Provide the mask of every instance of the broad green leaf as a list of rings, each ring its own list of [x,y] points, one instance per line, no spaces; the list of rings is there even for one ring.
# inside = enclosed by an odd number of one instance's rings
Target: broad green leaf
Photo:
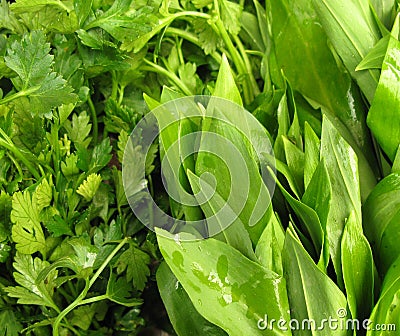
[[[37,200],[35,196],[31,196],[30,192],[26,190],[27,191],[14,193],[13,198],[12,205],[11,220],[14,224],[12,228],[12,237],[18,251],[25,254],[31,254],[38,251],[44,253],[46,246],[44,234],[40,221],[40,211],[42,210],[37,203]]]
[[[374,303],[374,265],[372,253],[370,246],[364,235],[361,223],[357,221],[354,211],[352,212],[346,222],[341,244],[341,256],[343,277],[345,285],[348,302],[351,314],[353,318],[358,318],[363,320],[369,317]]]
[[[374,8],[378,17],[387,29],[391,28],[393,16],[395,8],[395,1],[391,0],[370,0],[371,6],[372,4]]]
[[[242,22],[242,28],[240,34],[241,39],[245,41],[251,45],[253,49],[259,51],[264,52],[266,48],[265,47],[260,30],[259,23],[255,15],[246,11],[243,11],[241,20]]]
[[[231,101],[241,106],[243,105],[242,99],[238,88],[235,83],[235,80],[233,76],[232,72],[225,54],[222,55],[222,60],[217,79],[215,84],[215,88],[212,96],[223,98]]]
[[[278,219],[277,214],[272,214],[270,220],[264,230],[257,244],[255,252],[258,259],[261,265],[270,270],[282,276],[283,275],[282,258],[282,253],[284,242],[285,234],[283,230],[282,226]]]
[[[238,216],[229,205],[206,181],[202,180],[188,169],[187,174],[193,191],[205,215],[209,236],[222,241],[235,248],[251,260],[256,260],[253,250],[249,234],[246,230],[245,226]],[[211,198],[207,197],[212,194]]]
[[[222,329],[211,323],[198,313],[190,299],[180,283],[174,275],[166,263],[162,262],[157,271],[157,283],[160,293],[162,299],[175,332],[180,336],[184,336],[193,334],[198,335],[205,334],[211,336],[220,336],[227,335]]]
[[[371,321],[368,329],[367,336],[376,336],[397,335],[398,331],[397,329],[400,318],[400,313],[398,308],[400,303],[400,281],[399,266],[400,258],[397,258],[388,271],[385,277],[379,299],[373,310],[373,311],[369,319]],[[382,326],[384,325],[386,330],[379,330],[374,327],[378,325]]]
[[[312,208],[295,198],[289,193],[285,189],[279,181],[280,180],[276,179],[276,183],[283,194],[286,200],[295,213],[299,218],[310,236],[313,243],[313,246],[318,254],[322,253],[322,249],[324,242],[324,232],[317,214]]]
[[[308,123],[306,122],[304,126],[304,185],[306,190],[310,182],[319,163],[320,151],[320,140]]]
[[[215,185],[218,193],[229,205],[232,210],[237,214],[249,233],[253,244],[256,244],[269,218],[272,210],[268,206],[270,198],[269,193],[260,173],[255,150],[259,153],[270,153],[270,148],[267,133],[254,117],[237,105],[230,104],[229,111],[227,107],[228,101],[222,107],[221,100],[211,99],[206,111],[207,115],[202,124],[202,134],[196,164],[195,174],[200,177],[203,173],[206,182],[211,185]]]
[[[371,103],[373,99],[379,78],[379,71],[375,70],[368,70],[360,72],[355,71],[357,66],[377,43],[381,37],[379,30],[375,22],[368,0],[349,1],[343,0],[338,1],[328,0],[314,0],[313,3],[323,27],[333,45],[334,48],[343,61],[348,71],[356,81],[369,102]]]
[[[288,295],[291,313],[291,318],[301,322],[305,320],[314,320],[317,326],[321,326],[322,321],[326,321],[330,318],[337,318],[340,324],[342,319],[338,315],[339,309],[346,309],[347,303],[344,295],[333,281],[317,267],[311,258],[307,253],[292,231],[290,227],[286,234],[283,256],[284,275],[287,280]],[[311,335],[320,336],[347,335],[347,331],[340,328],[335,329],[331,328],[325,328],[322,330],[296,330],[293,335]]]
[[[384,274],[400,253],[399,240],[399,235],[398,225],[400,217],[400,174],[394,173],[385,178],[377,185],[368,198],[363,207],[363,222],[365,233],[371,244],[379,270]]]
[[[380,39],[377,43],[363,59],[357,66],[355,70],[358,71],[372,69],[381,69],[387,51],[390,38],[390,33]]]
[[[354,151],[334,127],[328,118],[324,116],[322,128],[321,149],[320,157],[325,163],[327,169],[332,190],[331,207],[328,215],[326,228],[329,242],[331,256],[339,282],[341,281],[341,268],[340,245],[346,218],[348,218],[351,212],[355,212],[355,217],[357,222],[361,223],[361,205],[358,166],[358,160]]]
[[[400,144],[399,147],[398,147],[396,156],[393,162],[392,171],[394,173],[400,173]]]
[[[284,162],[285,156],[283,141],[283,136],[287,135],[290,127],[290,119],[286,91],[280,100],[277,111],[278,131],[274,145],[274,153],[277,159]]]
[[[378,142],[384,151],[393,162],[400,142],[400,117],[398,111],[400,107],[400,42],[391,36],[388,46],[384,61],[382,67],[381,75],[374,99],[368,114],[367,123]]]
[[[191,113],[196,113],[200,114],[199,108],[194,101],[187,99],[180,99],[182,95],[172,90],[165,88],[162,93],[161,102],[165,104],[156,109],[154,113],[158,123],[160,132],[159,140],[160,144],[160,157],[162,161],[162,168],[164,177],[167,183],[172,213],[175,218],[181,217],[183,212],[187,221],[192,221],[201,219],[202,215],[199,207],[195,204],[191,205],[185,200],[190,198],[191,187],[186,175],[186,169],[190,169],[194,170],[194,158],[191,154],[195,151],[195,144],[198,136],[196,133],[198,126],[199,118],[191,117]]]
[[[326,35],[313,7],[312,2],[305,0],[296,1],[284,0],[274,1],[270,0],[266,2],[271,9],[272,19],[272,31],[276,53],[276,58],[279,68],[282,69],[292,88],[302,94],[316,106],[322,106],[331,119],[337,119],[336,124],[340,125],[340,132],[359,154],[363,153],[366,158],[366,167],[369,161],[373,163],[372,147],[365,121],[365,114],[362,99],[352,82],[350,77],[338,62],[329,48]],[[352,24],[354,18],[350,18],[347,24]],[[347,15],[352,15],[350,10]]]
[[[257,322],[267,315],[269,319],[289,319],[285,284],[285,280],[277,275],[243,256],[240,252],[224,243],[211,238],[198,241],[180,241],[179,237],[174,240],[172,236],[167,238],[167,232],[157,229],[158,242],[162,253],[168,265],[190,298],[197,311],[212,323],[223,329],[231,336],[254,335],[265,335],[265,331],[261,330],[257,327]],[[270,332],[271,335],[291,335],[290,331],[282,331],[277,328]]]
[[[303,151],[301,150],[286,137],[282,137],[283,141],[286,159],[287,164],[293,176],[296,180],[297,185],[300,189],[300,193],[304,193],[304,171],[305,159]]]

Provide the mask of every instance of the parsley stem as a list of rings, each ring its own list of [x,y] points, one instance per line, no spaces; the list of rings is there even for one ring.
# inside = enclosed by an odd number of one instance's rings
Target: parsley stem
[[[8,103],[18,98],[26,96],[37,91],[39,87],[37,86],[35,86],[28,89],[25,89],[10,95],[2,99],[0,99],[0,105]]]
[[[96,110],[90,95],[88,95],[88,97],[87,102],[91,113],[93,126],[92,124],[93,132],[93,144],[95,145],[97,144],[98,136],[98,123]]]
[[[59,336],[59,326],[64,317],[74,309],[78,306],[88,303],[98,301],[100,297],[103,299],[107,298],[106,295],[102,295],[84,300],[88,292],[91,287],[95,282],[113,258],[123,246],[127,243],[130,238],[126,236],[114,249],[108,256],[101,265],[96,272],[90,279],[86,279],[85,287],[84,288],[77,298],[58,315],[53,325],[53,336]]]
[[[3,138],[0,138],[0,146],[4,147],[5,148],[14,154],[28,169],[37,181],[38,180],[40,179],[40,174],[36,169],[20,150],[16,147],[12,141],[5,133],[1,128],[0,130],[0,134],[1,134]]]
[[[199,39],[196,35],[192,33],[178,28],[172,27],[168,27],[166,31],[166,35],[178,36],[193,44],[194,44],[200,48],[203,48]],[[217,52],[215,51],[210,53],[210,56],[214,58],[218,63],[221,63],[222,59],[221,55]]]
[[[254,95],[258,95],[260,92],[259,88],[253,74],[253,72],[250,61],[248,57],[248,55],[241,41],[238,36],[233,36],[235,43],[239,50],[246,68],[246,72],[247,72],[250,84],[253,90]]]
[[[214,30],[218,32],[223,40],[232,59],[235,65],[239,75],[245,76],[245,80],[243,83],[243,93],[245,104],[250,104],[254,96],[251,90],[248,79],[249,79],[249,75],[247,71],[246,67],[238,51],[234,45],[221,19],[219,18],[214,22],[216,23],[211,24]]]
[[[144,58],[144,62],[149,65],[146,67],[147,66],[142,67],[142,70],[155,72],[164,75],[170,79],[185,95],[192,96],[193,94],[191,91],[181,79],[173,73],[158,65]]]

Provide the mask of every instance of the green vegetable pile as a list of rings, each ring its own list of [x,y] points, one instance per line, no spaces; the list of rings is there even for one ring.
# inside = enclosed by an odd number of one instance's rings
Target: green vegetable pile
[[[398,0],[248,0],[18,0],[14,2],[0,1],[0,335],[157,335],[164,332],[170,335],[398,335],[400,328],[400,76],[400,4]],[[196,95],[198,117],[178,119],[171,113],[158,114],[158,124],[167,125],[145,151],[131,133],[148,115]],[[162,211],[180,222],[212,223],[223,230],[208,239],[207,227],[194,226],[181,230],[142,206],[150,196]],[[166,191],[163,172],[165,158],[177,170],[175,183],[199,202],[188,206]],[[213,154],[214,150],[230,158],[239,155],[247,167],[242,171]],[[272,151],[257,151],[267,143]],[[138,217],[137,206],[145,212]]]

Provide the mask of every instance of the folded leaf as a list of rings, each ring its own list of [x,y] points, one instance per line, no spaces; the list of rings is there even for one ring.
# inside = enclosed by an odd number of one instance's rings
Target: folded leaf
[[[399,240],[400,236],[398,225],[400,218],[400,174],[394,173],[385,178],[377,185],[368,198],[363,207],[363,223],[366,235],[370,242],[376,259],[378,268],[384,274],[390,266],[396,259],[400,252]]]
[[[381,35],[377,26],[368,0],[352,1],[340,0],[314,0],[312,2],[318,14],[320,21],[334,48],[343,61],[348,71],[357,82],[369,102],[372,102],[379,78],[379,71],[375,70],[368,70],[360,72],[355,71],[357,66],[377,43],[380,39]]]
[[[355,214],[353,211],[347,220],[341,243],[341,254],[343,275],[350,311],[353,318],[366,319],[371,313],[374,301],[374,265],[371,248],[367,240],[363,234],[361,223],[356,220]]]
[[[356,222],[361,223],[361,206],[360,191],[357,156],[354,151],[334,127],[328,118],[324,117],[322,126],[321,149],[320,158],[325,162],[332,190],[332,199],[330,209],[328,214],[326,228],[329,240],[330,252],[339,283],[341,282],[341,269],[340,246],[341,240],[346,219],[354,210]]]
[[[400,108],[400,42],[391,36],[387,49],[386,55],[382,67],[382,72],[373,102],[368,114],[367,123],[378,142],[384,151],[393,162],[400,142],[400,116],[398,112]]]
[[[302,321],[311,320],[315,321],[316,326],[320,326],[325,321],[330,318],[337,318],[340,326],[342,316],[338,316],[338,312],[346,308],[347,304],[345,296],[331,279],[318,268],[293,233],[293,228],[289,228],[286,234],[285,243],[283,253],[284,276],[287,280],[288,295],[291,312],[291,318],[299,321],[301,326]],[[322,330],[310,329],[300,329],[294,332],[294,335],[313,335],[318,336],[347,335],[347,331],[340,328],[335,329],[326,327]]]

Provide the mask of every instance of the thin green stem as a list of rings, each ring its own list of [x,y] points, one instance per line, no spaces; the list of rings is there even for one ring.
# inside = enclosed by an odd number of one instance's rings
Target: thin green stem
[[[240,55],[238,51],[234,45],[221,19],[218,18],[215,22],[211,24],[214,30],[218,32],[223,40],[228,51],[231,57],[239,75],[243,75],[247,77],[248,75],[247,70],[245,64]],[[251,89],[251,85],[249,85],[249,81],[245,80],[243,83],[243,93],[245,104],[249,104],[253,99],[253,93]]]
[[[33,93],[39,89],[39,85],[28,89],[22,90],[14,94],[8,96],[2,99],[0,99],[0,105],[8,103],[18,98],[26,96],[32,93]]]
[[[259,88],[256,81],[255,80],[251,64],[246,51],[241,41],[238,36],[233,36],[233,38],[239,50],[245,65],[247,74],[248,74],[249,85],[252,87],[254,95],[258,95],[260,92]]]
[[[112,83],[112,87],[111,98],[116,101],[117,99],[118,89],[118,85],[117,76],[115,71],[111,71]]]
[[[14,145],[12,141],[5,133],[1,128],[0,131],[1,136],[5,139],[0,138],[0,146],[4,147],[5,148],[14,154],[28,169],[37,181],[38,180],[39,180],[41,176],[34,166],[31,163],[18,148]]]
[[[130,239],[126,236],[114,249],[105,260],[90,280],[86,279],[84,288],[77,298],[58,315],[53,325],[53,336],[59,336],[59,326],[61,322],[66,316],[69,313],[78,306],[85,303],[89,303],[91,299],[90,298],[85,300],[85,298],[89,290],[112,259],[118,252],[127,242]]]
[[[98,136],[98,122],[96,110],[90,95],[89,94],[87,101],[91,114],[92,119],[93,139],[93,144],[95,145],[97,144]]]
[[[178,28],[172,27],[168,27],[166,30],[166,35],[176,36],[180,37],[193,44],[199,47],[200,48],[202,48],[202,45],[200,41],[196,35],[187,31]],[[213,52],[209,54],[212,57],[219,63],[221,63],[222,59],[221,55],[217,52]]]
[[[173,73],[158,65],[149,61],[145,58],[144,61],[148,66],[144,66],[142,69],[146,71],[150,71],[158,73],[165,76],[171,80],[184,94],[190,96],[194,94],[191,91],[181,79]]]
[[[109,297],[105,294],[101,295],[89,298],[81,301],[79,305],[89,304],[92,303],[107,299]]]

